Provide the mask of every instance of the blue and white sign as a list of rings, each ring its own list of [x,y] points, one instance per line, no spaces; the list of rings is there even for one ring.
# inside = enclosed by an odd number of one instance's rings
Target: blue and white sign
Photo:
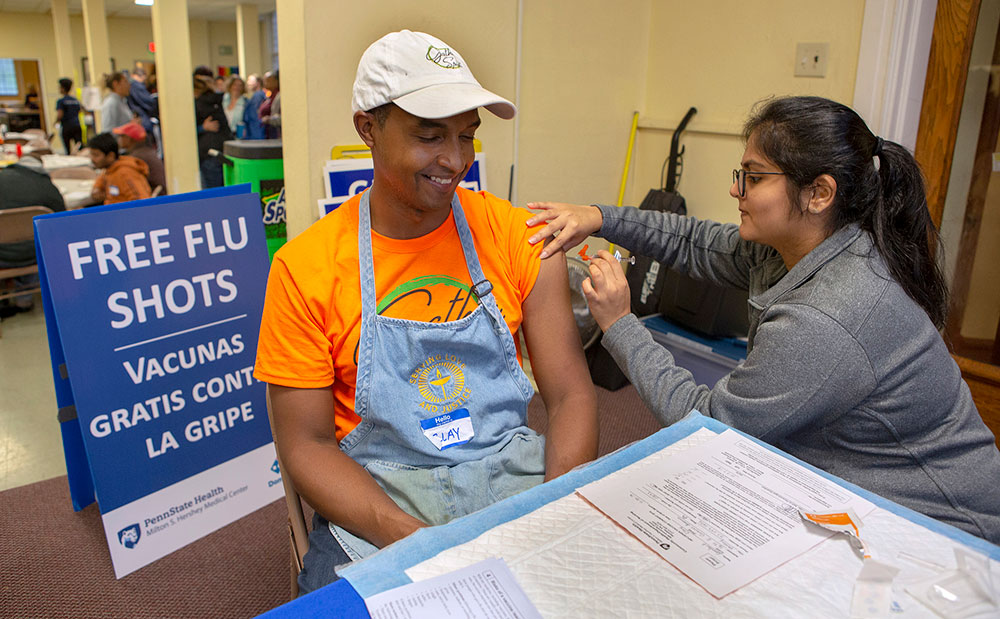
[[[281,497],[282,491],[266,409],[264,385],[251,377],[269,263],[258,199],[246,185],[237,193],[202,192],[170,197],[169,205],[157,200],[36,217],[35,232],[50,336],[60,345],[87,464],[101,511],[115,572],[119,578]],[[67,465],[72,480],[81,476],[67,444]],[[80,509],[86,500],[74,494],[74,504]]]
[[[336,159],[327,161],[323,173],[326,198],[318,202],[320,218],[334,210],[353,196],[362,192],[371,185],[374,175],[372,158],[353,158],[351,159]],[[470,169],[459,185],[472,191],[486,191],[486,167],[485,156],[482,152],[478,152]]]

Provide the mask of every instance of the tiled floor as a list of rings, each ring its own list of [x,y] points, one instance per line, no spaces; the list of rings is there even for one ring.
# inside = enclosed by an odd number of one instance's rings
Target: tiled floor
[[[61,475],[66,473],[52,377],[44,318],[40,303],[36,301],[35,311],[4,319],[0,325],[0,491]]]

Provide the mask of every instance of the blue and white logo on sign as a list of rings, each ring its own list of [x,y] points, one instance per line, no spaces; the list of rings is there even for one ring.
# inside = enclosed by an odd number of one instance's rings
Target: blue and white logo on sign
[[[130,549],[136,546],[141,536],[141,530],[138,523],[136,523],[122,529],[118,533],[119,542],[125,547]]]
[[[280,474],[280,469],[279,464],[277,459],[275,459],[271,467],[270,466],[270,470],[276,474]]]

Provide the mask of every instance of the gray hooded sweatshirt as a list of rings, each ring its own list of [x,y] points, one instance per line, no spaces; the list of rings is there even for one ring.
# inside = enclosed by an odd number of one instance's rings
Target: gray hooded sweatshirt
[[[749,291],[748,358],[713,387],[698,385],[631,313],[608,328],[603,343],[663,425],[670,425],[694,409],[767,442],[830,473],[898,503],[995,543],[1000,543],[1000,456],[992,434],[982,421],[960,371],[930,319],[891,276],[870,235],[853,223],[835,232],[788,271],[776,249],[740,239],[737,226],[627,207],[599,206],[604,219],[599,236],[635,252],[653,258],[695,278]]]

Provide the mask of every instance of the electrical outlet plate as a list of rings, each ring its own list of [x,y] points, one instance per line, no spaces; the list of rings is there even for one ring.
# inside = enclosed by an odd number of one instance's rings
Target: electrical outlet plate
[[[825,77],[827,71],[829,52],[829,43],[798,43],[796,47],[795,66],[794,76],[799,77]]]

